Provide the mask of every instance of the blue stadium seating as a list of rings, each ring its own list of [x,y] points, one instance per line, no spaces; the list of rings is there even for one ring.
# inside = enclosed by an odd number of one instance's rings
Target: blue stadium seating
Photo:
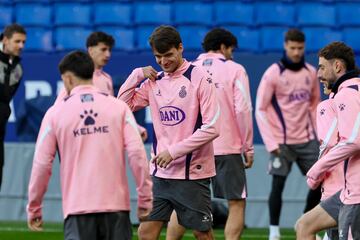
[[[309,52],[316,52],[328,44],[334,41],[342,41],[342,33],[338,31],[335,31],[329,28],[323,27],[317,27],[309,28],[311,27],[307,28],[304,28],[303,31],[306,37],[306,50]]]
[[[131,25],[132,23],[132,6],[129,4],[125,3],[105,2],[101,2],[103,3],[98,3],[94,4],[94,24],[99,25],[103,25],[107,24],[112,25],[120,25],[124,26]]]
[[[200,26],[179,26],[178,30],[181,36],[183,44],[185,50],[199,50],[203,49],[201,44],[206,34],[209,30],[208,28]]]
[[[119,50],[124,50],[129,51],[134,50],[134,40],[135,38],[133,29],[122,28],[118,27],[102,27],[97,30],[99,30],[103,31],[111,35],[115,38],[115,44],[114,49]]]
[[[91,34],[91,30],[86,28],[66,27],[60,27],[58,28],[57,28],[55,33],[56,49],[59,50],[83,49],[85,49],[86,41],[87,37]]]
[[[342,26],[347,27],[356,26],[360,26],[360,3],[342,3],[337,5],[338,11],[338,23]]]
[[[83,26],[87,26],[91,25],[91,10],[90,5],[86,4],[78,3],[58,3],[54,5],[55,9],[54,8],[55,14],[55,19],[54,24],[58,26],[77,26],[75,25]]]
[[[137,48],[140,50],[146,50],[150,49],[150,44],[149,46],[148,40],[151,34],[155,28],[157,26],[142,26],[137,28],[137,36],[136,34]]]
[[[41,4],[29,3],[26,3],[22,4],[17,4],[15,10],[16,22],[17,22],[25,26],[43,26],[47,27],[52,25],[52,10],[50,6],[49,5]]]
[[[166,3],[146,2],[139,2],[141,3],[136,3],[135,8],[135,23],[140,24],[170,24],[171,22],[171,5]]]
[[[175,5],[175,21],[173,21],[177,24],[195,24],[199,25],[203,24],[206,25],[210,25],[213,23],[212,12],[212,5],[208,3],[204,3],[195,1],[191,1],[185,2],[186,1],[182,2],[176,2]]]
[[[36,51],[52,51],[53,49],[52,35],[52,31],[50,29],[46,28],[32,27],[30,27],[26,29],[27,33],[27,38],[25,50]]]
[[[215,22],[217,25],[228,24],[241,25],[245,25],[250,26],[254,24],[254,5],[252,4],[232,1],[230,2],[218,1],[214,3],[215,17]]]
[[[6,25],[10,24],[12,21],[12,16],[13,10],[11,6],[9,5],[0,5],[0,10],[1,14],[0,15],[0,27],[2,28]]]
[[[360,53],[360,40],[359,42],[360,36],[360,29],[358,28],[345,28],[343,31],[343,39],[345,43],[352,47],[355,52]]]
[[[261,41],[260,45],[263,51],[266,52],[278,52],[283,51],[284,38],[285,34],[288,29],[289,28],[281,27],[265,27],[260,30],[261,32]]]
[[[278,25],[289,26],[294,25],[295,16],[295,12],[294,5],[292,4],[283,3],[279,2],[263,2],[265,3],[260,3],[256,4],[256,23],[260,25]]]
[[[256,29],[251,29],[244,27],[224,26],[224,27],[230,31],[237,37],[238,45],[238,49],[242,51],[257,52],[259,51],[259,38],[260,40],[259,31]]]
[[[299,25],[304,26],[326,26],[331,27],[335,26],[336,14],[335,9],[335,5],[330,4],[316,3],[303,3],[299,5],[298,12],[298,19],[297,21]]]

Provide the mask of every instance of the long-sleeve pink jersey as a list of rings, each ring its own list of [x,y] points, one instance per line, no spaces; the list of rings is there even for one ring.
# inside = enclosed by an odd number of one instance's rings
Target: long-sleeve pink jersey
[[[29,203],[27,208],[29,219],[42,216],[42,202],[49,180],[56,151],[58,151],[60,159],[60,171],[63,209],[64,219],[70,214],[79,214],[99,212],[126,211],[130,210],[130,203],[124,152],[128,152],[128,161],[136,182],[138,194],[138,206],[148,208],[152,207],[152,186],[145,149],[137,130],[136,123],[131,111],[125,103],[117,99],[101,93],[95,87],[88,85],[82,85],[73,89],[70,96],[63,101],[52,106],[47,112],[42,122],[36,145],[32,171],[29,186]]]
[[[105,72],[101,69],[96,69],[93,74],[93,84],[97,89],[106,94],[108,94],[112,96],[114,96],[113,84],[111,76]],[[68,95],[65,88],[63,88],[59,93],[55,101],[55,104],[61,101],[68,96]]]
[[[319,158],[326,154],[329,150],[337,144],[338,140],[338,136],[336,111],[333,107],[333,99],[328,99],[321,102],[317,107],[317,118],[316,116],[318,138],[321,143]],[[342,189],[344,181],[344,166],[343,162],[339,162],[331,171],[327,172],[326,176],[322,184],[322,201],[328,198],[337,192]]]
[[[174,160],[165,168],[160,168],[155,164],[151,164],[151,171],[152,175],[163,178],[172,179],[199,179],[211,177],[215,175],[215,171],[214,154],[212,140],[218,136],[220,108],[216,98],[215,88],[211,80],[204,70],[191,64],[184,59],[184,63],[173,73],[160,73],[156,81],[146,80],[137,88],[144,78],[143,70],[140,68],[135,69],[121,87],[119,91],[118,97],[126,102],[134,112],[135,111],[149,105],[154,126],[155,138],[153,144],[153,151],[155,155],[167,149]]]
[[[270,152],[279,148],[279,144],[299,144],[304,143],[316,138],[315,125],[316,108],[320,99],[320,95],[319,84],[317,80],[315,68],[306,62],[304,67],[298,71],[294,71],[286,68],[280,62],[272,65],[267,69],[262,78],[257,91],[256,104],[256,118],[259,129],[266,148]]]
[[[338,128],[340,140],[336,146],[330,149],[328,153],[322,156],[312,167],[307,173],[308,179],[308,185],[313,188],[321,182],[326,175],[326,172],[330,170],[342,161],[345,161],[344,171],[345,179],[342,191],[340,197],[344,204],[356,204],[360,203],[360,138],[359,134],[360,122],[360,78],[352,78],[341,83],[333,100],[334,107],[338,121]]]
[[[231,60],[226,60],[222,54],[216,53],[204,53],[199,55],[198,59],[192,63],[195,65],[202,67],[210,74],[216,89],[217,97],[221,107],[220,126],[220,136],[213,141],[215,155],[237,154],[247,152],[245,153],[253,154],[253,136],[252,113],[252,107],[250,95],[248,76],[243,66]]]

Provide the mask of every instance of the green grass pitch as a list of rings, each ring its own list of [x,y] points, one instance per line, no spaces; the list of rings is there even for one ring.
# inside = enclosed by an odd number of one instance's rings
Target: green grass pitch
[[[43,232],[30,232],[27,228],[26,222],[6,222],[2,221],[4,222],[0,222],[0,239],[3,240],[63,240],[63,229],[62,223],[45,223]],[[268,234],[268,229],[256,229],[252,228],[250,229],[245,229],[241,239],[244,240],[267,240]],[[291,229],[282,229],[281,231],[283,240],[291,239],[295,239],[295,232]],[[225,239],[223,233],[223,229],[214,229],[215,239]],[[194,239],[191,232],[188,231],[183,239],[186,240]],[[138,239],[136,233],[136,228],[134,227],[134,231],[133,240]],[[165,239],[165,230],[163,230],[160,239],[163,240]]]

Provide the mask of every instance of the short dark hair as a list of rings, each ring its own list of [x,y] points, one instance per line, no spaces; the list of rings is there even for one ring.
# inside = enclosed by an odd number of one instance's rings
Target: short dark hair
[[[4,37],[6,37],[10,39],[13,35],[15,33],[20,33],[26,35],[26,32],[24,27],[18,24],[14,23],[12,24],[11,24],[5,27],[5,28],[1,36]]]
[[[86,42],[86,48],[98,45],[99,43],[103,43],[111,48],[115,45],[115,39],[110,35],[104,32],[99,31],[95,32],[94,32],[89,35]]]
[[[345,43],[337,41],[336,41],[329,44],[323,48],[319,51],[318,56],[321,57],[325,58],[326,60],[339,59],[344,63],[347,71],[355,70],[356,69],[355,60],[355,55],[353,49],[345,44]]]
[[[173,47],[178,48],[180,44],[182,41],[179,33],[174,27],[167,25],[161,25],[154,30],[149,38],[149,43],[152,49],[154,50],[154,49],[160,53],[164,53],[168,51]]]
[[[289,41],[300,42],[302,43],[305,42],[305,34],[301,31],[298,29],[290,29],[286,32],[285,37],[285,42]]]
[[[229,31],[225,29],[221,28],[217,28],[210,30],[206,35],[202,44],[203,49],[207,52],[212,50],[215,51],[220,50],[221,44],[224,44],[228,49],[228,47],[232,47],[236,48],[237,46],[237,40],[235,36]]]
[[[94,70],[94,65],[93,61],[89,55],[89,54],[83,51],[77,50],[71,52],[64,56],[58,66],[60,73],[63,74],[68,71],[72,73],[78,77],[85,80],[92,79],[93,74]]]

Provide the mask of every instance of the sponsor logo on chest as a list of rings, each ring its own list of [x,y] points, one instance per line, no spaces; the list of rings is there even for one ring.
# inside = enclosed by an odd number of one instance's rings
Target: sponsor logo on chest
[[[310,92],[307,90],[296,90],[289,94],[289,102],[305,102],[310,100]]]
[[[185,112],[179,108],[174,106],[164,106],[159,109],[160,119],[162,124],[168,126],[172,126],[180,124],[185,118]]]

